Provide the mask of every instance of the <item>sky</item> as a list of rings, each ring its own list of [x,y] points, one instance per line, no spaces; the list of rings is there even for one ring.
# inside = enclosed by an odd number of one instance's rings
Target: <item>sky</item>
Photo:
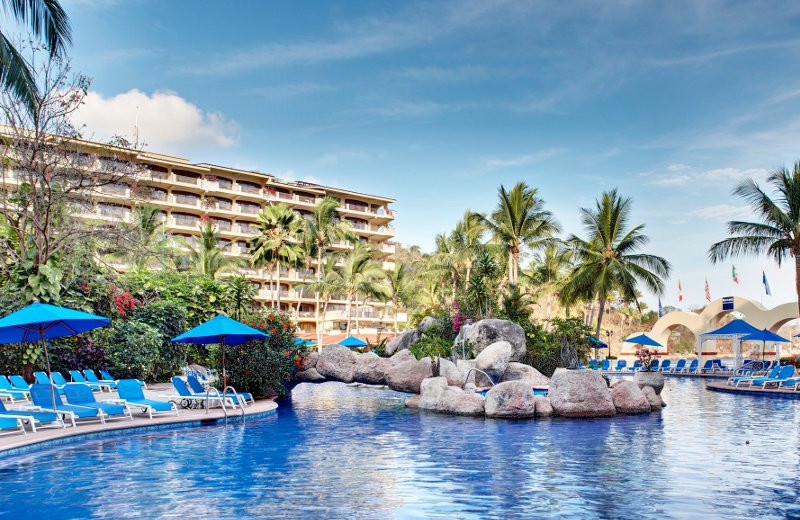
[[[647,251],[667,258],[674,267],[662,299],[663,305],[677,305],[678,279],[683,284],[683,308],[704,304],[704,282],[707,278],[713,298],[729,295],[747,296],[769,307],[795,299],[793,266],[779,267],[767,257],[740,259],[712,266],[707,259],[708,246],[726,236],[726,220],[751,216],[745,204],[730,193],[747,176],[763,182],[769,172],[800,159],[800,3],[788,1],[595,1],[545,2],[520,0],[279,2],[244,1],[231,4],[197,0],[62,0],[73,25],[72,67],[94,80],[79,119],[87,125],[87,137],[132,136],[135,123],[146,149],[183,156],[192,160],[264,171],[288,180],[306,180],[395,198],[397,241],[432,250],[435,234],[449,231],[466,210],[491,211],[498,187],[523,181],[536,188],[567,234],[581,234],[578,208],[591,206],[602,192],[616,187],[633,201],[633,223],[646,223]],[[761,270],[765,270],[774,295],[764,297]],[[741,284],[731,282],[731,264],[735,264]],[[657,298],[646,294],[645,301],[653,308]]]

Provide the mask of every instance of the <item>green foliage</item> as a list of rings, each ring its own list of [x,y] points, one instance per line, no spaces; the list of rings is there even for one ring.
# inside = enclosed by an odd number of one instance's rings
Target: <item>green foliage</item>
[[[127,275],[123,278],[123,283],[127,284],[133,294],[145,303],[158,299],[174,302],[186,309],[186,323],[187,329],[211,318],[227,307],[227,298],[225,289],[220,283],[201,275],[168,271],[160,271],[151,273],[134,273]]]
[[[223,284],[228,303],[228,314],[235,319],[240,320],[247,313],[252,312],[253,305],[256,289],[244,275],[229,277]]]
[[[187,329],[184,318],[186,311],[184,307],[173,301],[155,301],[135,309],[131,315],[132,319],[149,325],[157,329],[161,340],[157,355],[152,361],[152,377],[158,381],[167,380],[179,372],[181,366],[185,364],[187,359],[187,344],[171,342],[171,338],[176,337]]]
[[[521,324],[526,331],[526,354],[524,362],[532,366],[550,378],[556,368],[563,366],[560,358],[562,339],[566,338],[569,343],[576,346],[579,359],[588,359],[591,347],[587,339],[591,332],[590,327],[586,326],[580,318],[570,318],[562,319],[558,318],[551,320],[551,330],[546,330],[542,325],[526,323]]]
[[[107,356],[109,370],[116,378],[135,378],[153,382],[155,364],[162,342],[162,334],[155,327],[136,320],[122,320],[114,323],[112,327],[98,330],[95,334],[96,342],[104,347]]]
[[[245,391],[260,397],[275,395],[285,395],[288,391],[287,385],[292,379],[300,350],[294,344],[296,337],[296,329],[290,316],[286,313],[271,310],[260,314],[253,314],[245,318],[244,322],[270,335],[267,340],[251,342],[237,347],[226,347],[226,370],[229,384],[233,386],[239,391]],[[221,371],[221,356],[217,356],[217,369]]]
[[[501,296],[499,306],[497,313],[497,318],[509,320],[522,325],[529,322],[531,314],[530,309],[532,304],[530,296],[522,292],[517,285],[510,285],[505,293]]]

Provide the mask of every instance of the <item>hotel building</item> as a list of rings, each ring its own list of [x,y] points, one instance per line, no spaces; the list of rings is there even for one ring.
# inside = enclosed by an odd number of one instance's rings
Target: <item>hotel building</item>
[[[91,209],[83,211],[82,217],[129,223],[136,205],[147,204],[161,208],[160,217],[167,237],[181,237],[189,243],[196,243],[202,221],[211,220],[219,232],[221,246],[225,255],[249,257],[249,239],[257,233],[257,214],[267,205],[284,203],[305,217],[324,196],[332,196],[340,201],[339,214],[348,222],[360,241],[369,244],[377,253],[376,260],[386,270],[394,268],[395,245],[392,241],[394,212],[389,206],[396,201],[392,198],[303,182],[284,181],[270,174],[201,163],[193,163],[183,158],[144,151],[113,147],[82,140],[79,146],[87,169],[97,169],[94,161],[122,161],[140,166],[129,182],[104,185],[94,197]],[[297,284],[315,280],[315,262],[311,269],[282,268],[280,287],[271,278],[269,269],[245,268],[240,270],[256,286],[256,299],[266,306],[276,299],[280,290],[281,308],[292,313],[303,333],[315,333],[315,294],[298,289]],[[368,301],[351,308],[351,333],[355,333],[356,317],[362,334],[390,333],[394,329],[394,313],[382,303]],[[332,298],[322,319],[324,323],[323,334],[338,334],[346,330],[346,300]],[[343,253],[353,247],[351,243],[342,241],[332,244],[331,249]],[[399,313],[398,322],[406,322],[405,313]],[[126,265],[114,265],[122,272]]]

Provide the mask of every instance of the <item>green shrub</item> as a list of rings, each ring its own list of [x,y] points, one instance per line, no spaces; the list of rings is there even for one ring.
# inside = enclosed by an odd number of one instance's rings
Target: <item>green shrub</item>
[[[569,343],[576,346],[579,359],[587,360],[591,348],[587,338],[591,333],[591,329],[582,322],[581,318],[551,319],[551,329],[546,331],[542,325],[525,323],[522,325],[526,333],[526,354],[524,362],[532,366],[548,377],[552,376],[556,368],[563,366],[561,359],[562,338],[566,338]]]
[[[133,320],[117,321],[111,328],[103,329],[97,332],[96,337],[97,342],[104,347],[108,360],[109,371],[116,377],[121,379],[128,378],[143,379],[147,381],[153,381],[154,370],[162,341],[162,336],[158,329],[140,321]]]
[[[153,379],[160,381],[166,381],[180,371],[180,367],[187,362],[187,344],[171,342],[171,339],[181,334],[187,329],[185,321],[186,309],[175,301],[155,301],[135,309],[132,315],[133,319],[147,324],[155,328],[159,331],[161,338],[159,349],[153,365]]]
[[[270,335],[267,340],[251,342],[235,347],[226,347],[226,370],[229,384],[239,391],[245,391],[259,397],[287,394],[288,389],[287,384],[291,381],[297,368],[297,359],[302,350],[294,345],[296,328],[288,314],[270,310],[260,314],[252,314],[242,319],[245,323]],[[215,355],[216,368],[221,371],[221,355]]]

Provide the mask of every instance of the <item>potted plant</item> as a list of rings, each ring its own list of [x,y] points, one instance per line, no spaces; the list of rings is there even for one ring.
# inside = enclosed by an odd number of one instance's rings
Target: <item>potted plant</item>
[[[637,371],[634,376],[634,380],[641,389],[644,385],[652,387],[656,394],[660,394],[664,386],[664,376],[661,372],[652,370],[652,364],[654,360],[655,352],[648,349],[647,347],[641,346],[636,352],[636,356],[642,364],[642,370]]]

